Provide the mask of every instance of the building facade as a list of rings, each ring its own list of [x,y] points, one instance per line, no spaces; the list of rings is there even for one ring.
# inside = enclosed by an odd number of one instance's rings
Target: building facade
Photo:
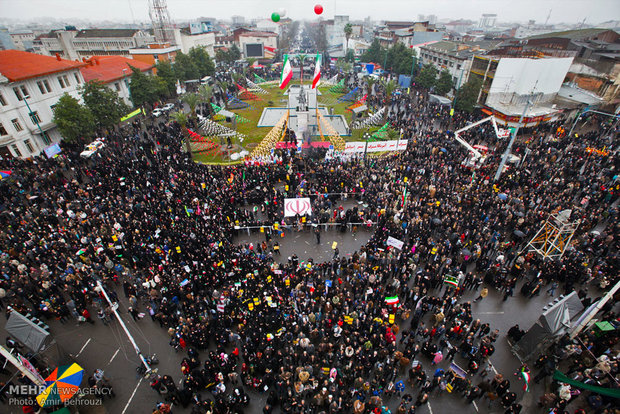
[[[65,92],[79,100],[78,88],[85,82],[79,69],[86,63],[66,60],[59,57],[51,57],[15,50],[0,51],[0,157],[29,157],[38,155],[48,146],[61,141],[62,137],[53,121],[53,107]]]
[[[420,51],[419,58],[422,65],[430,64],[437,68],[439,72],[446,70],[451,74],[453,83],[455,89],[459,89],[461,85],[467,82],[474,52],[465,47],[461,47],[457,43],[446,41],[439,41],[420,47]]]
[[[38,37],[35,43],[40,45],[39,51],[45,54],[52,55],[59,54],[61,57],[72,60],[86,58],[94,56],[116,55],[129,56],[130,54],[129,50],[135,48],[142,48],[155,41],[154,36],[144,31],[137,29],[87,29],[85,30],[57,30]]]
[[[214,48],[216,41],[215,32],[197,32],[193,33],[188,29],[174,29],[174,37],[176,45],[180,47],[181,52],[187,54],[192,47],[203,47],[212,58],[215,56]]]

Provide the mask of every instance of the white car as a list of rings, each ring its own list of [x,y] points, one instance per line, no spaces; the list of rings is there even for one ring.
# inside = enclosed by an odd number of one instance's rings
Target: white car
[[[96,140],[91,143],[86,145],[85,150],[79,155],[84,158],[89,158],[100,149],[104,147],[105,147],[105,145],[102,138],[97,138]]]
[[[162,108],[158,108],[154,110],[153,110],[152,114],[154,117],[158,117],[165,113],[165,112]]]
[[[167,112],[168,112],[174,108],[175,106],[175,105],[171,103],[167,103],[169,104],[164,105],[161,109]]]

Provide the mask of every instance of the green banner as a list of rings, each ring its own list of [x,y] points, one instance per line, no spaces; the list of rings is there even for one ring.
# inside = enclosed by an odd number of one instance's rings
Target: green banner
[[[560,382],[566,383],[570,385],[596,393],[614,398],[620,399],[620,389],[616,389],[606,388],[585,383],[574,380],[571,379],[559,371],[557,369],[553,375],[553,379]]]
[[[134,111],[121,118],[121,122],[122,122],[131,118],[143,112],[141,108],[139,108]]]

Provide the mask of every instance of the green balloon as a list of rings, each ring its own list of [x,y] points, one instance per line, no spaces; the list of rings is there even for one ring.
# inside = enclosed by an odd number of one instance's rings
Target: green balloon
[[[271,16],[271,20],[274,22],[278,22],[280,20],[280,16],[277,12],[273,12]]]

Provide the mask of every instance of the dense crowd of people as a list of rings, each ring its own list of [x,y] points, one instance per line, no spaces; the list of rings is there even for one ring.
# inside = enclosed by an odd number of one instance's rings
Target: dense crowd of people
[[[115,321],[96,283],[100,280],[115,299],[117,284],[129,304],[128,315],[135,319],[146,313],[170,335],[170,345],[186,354],[179,373],[150,376],[151,385],[159,400],[155,413],[170,412],[170,404],[191,406],[194,413],[242,412],[256,393],[267,395],[263,412],[308,413],[387,413],[390,400],[398,413],[410,413],[445,391],[462,395],[464,404],[483,400],[510,413],[522,412],[520,384],[507,373],[495,375],[489,359],[503,333],[475,315],[476,304],[495,288],[508,300],[520,284],[524,295],[578,291],[584,301],[618,280],[617,152],[608,140],[618,131],[603,134],[598,125],[573,137],[556,138],[557,123],[530,129],[516,142],[513,152],[522,157],[521,165],[511,164],[496,183],[492,179],[505,143],[494,138],[490,125],[473,129],[464,135],[471,143],[489,145],[491,155],[477,171],[462,166],[467,151],[446,132],[478,119],[473,115],[459,112],[451,119],[446,108],[429,102],[427,92],[416,90],[390,99],[388,119],[409,141],[408,149],[400,154],[361,159],[315,159],[281,151],[277,163],[226,167],[197,165],[183,151],[179,125],[137,120],[105,137],[106,146],[88,160],[80,158],[78,146],[65,145],[58,159],[0,160],[1,169],[14,172],[9,180],[0,181],[0,306],[45,318]],[[343,232],[367,225],[373,232],[368,242],[352,255],[318,263],[295,256],[279,261],[278,247],[293,229],[315,232],[318,243],[326,224],[336,224]],[[571,362],[569,375],[617,388],[618,365],[616,356],[617,336],[606,336],[606,343],[586,333],[581,344],[565,343],[532,370],[551,375],[551,361],[562,360],[575,348],[605,356],[594,361],[583,358]],[[546,261],[522,248],[550,214],[570,208],[570,220],[581,220],[579,229],[561,261]],[[283,198],[299,196],[312,197],[314,216],[283,219]],[[558,388],[546,394],[540,404],[560,414],[575,395]],[[237,242],[235,227],[251,226],[265,235],[262,243]],[[608,397],[584,391],[595,413],[609,412],[614,402]],[[384,104],[380,84],[367,101],[376,108]],[[343,196],[363,203],[346,210],[339,205]],[[586,147],[609,149],[609,156],[586,153]],[[401,250],[387,244],[389,236],[404,242]],[[466,291],[476,291],[476,302],[461,300]],[[609,305],[603,309],[607,321],[617,317]],[[446,274],[456,277],[456,286],[446,282]]]

